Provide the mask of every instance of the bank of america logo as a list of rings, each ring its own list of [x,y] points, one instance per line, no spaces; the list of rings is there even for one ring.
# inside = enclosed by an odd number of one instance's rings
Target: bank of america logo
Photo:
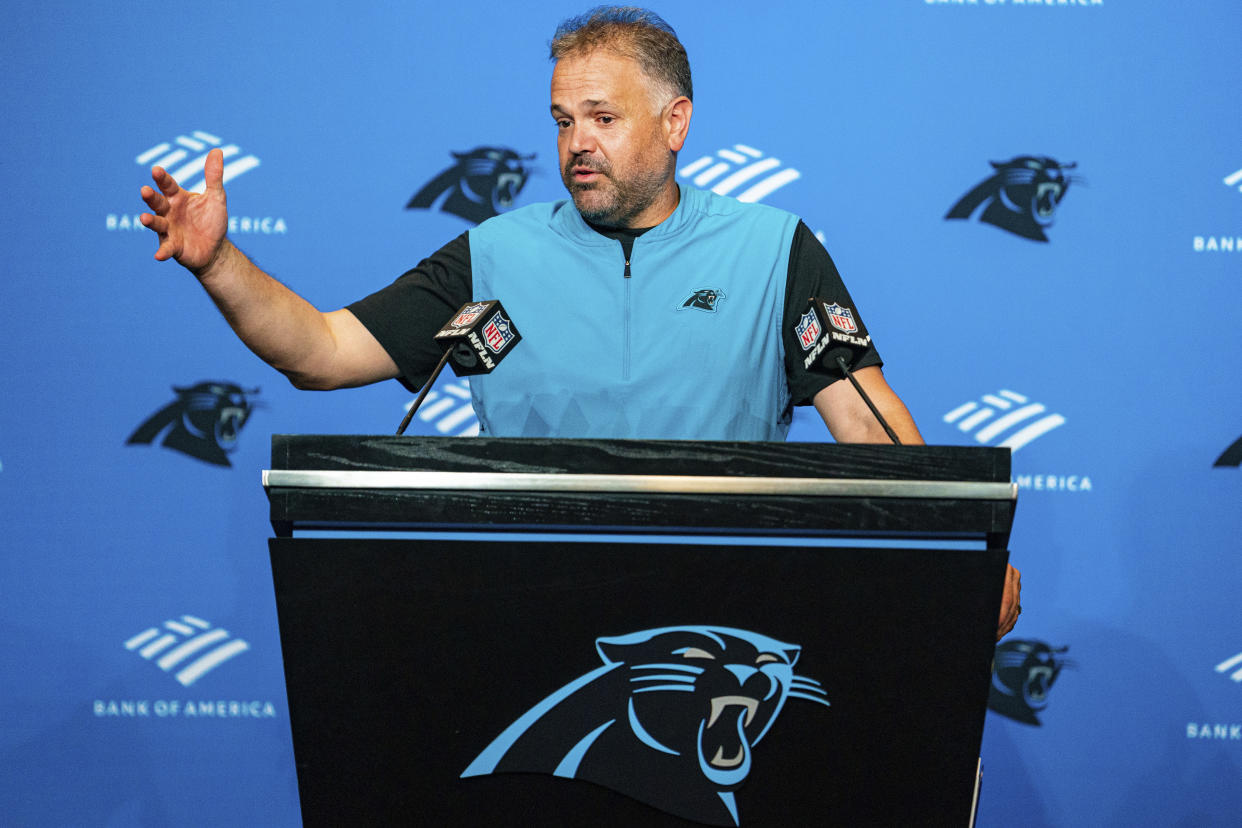
[[[221,138],[202,131],[195,131],[188,135],[180,135],[170,142],[162,142],[138,155],[135,160],[137,164],[147,167],[158,165],[166,169],[183,188],[199,194],[205,190],[204,168],[207,154],[217,146],[222,149],[226,163],[223,170],[223,184],[260,165],[260,160],[252,154],[239,157],[241,150],[235,143],[224,146]]]
[[[1237,187],[1241,193],[1242,191],[1242,169],[1240,169],[1223,179],[1225,185],[1231,187]]]
[[[702,188],[710,186],[711,191],[721,195],[734,195],[741,202],[758,202],[778,189],[801,177],[801,173],[796,169],[784,167],[778,159],[764,156],[763,151],[741,144],[736,144],[731,148],[719,149],[715,155],[705,156],[683,167],[678,174],[683,178],[689,178],[695,186]]]
[[[1242,653],[1239,654],[1223,662],[1215,667],[1216,672],[1222,674],[1230,674],[1229,677],[1235,682],[1242,683]]]
[[[1046,414],[1047,408],[1039,403],[1033,403],[1024,395],[1008,390],[1002,390],[995,394],[984,394],[980,400],[965,403],[944,415],[944,422],[955,425],[963,433],[972,433],[976,442],[1010,448],[1013,452],[1067,422],[1060,414]]]
[[[225,662],[250,649],[250,645],[244,640],[232,638],[226,630],[215,628],[207,621],[190,615],[183,615],[178,619],[168,620],[160,627],[152,627],[132,637],[124,643],[126,649],[137,653],[147,660],[153,660],[163,670],[170,673],[184,686],[189,687],[199,679]]]
[[[471,403],[471,394],[467,379],[463,377],[432,389],[414,417],[440,434],[451,436],[477,436],[479,432],[479,423]],[[406,413],[413,404],[412,400],[405,405]]]

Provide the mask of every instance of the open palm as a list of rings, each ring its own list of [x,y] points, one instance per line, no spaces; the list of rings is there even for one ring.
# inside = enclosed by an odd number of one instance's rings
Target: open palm
[[[162,166],[152,168],[152,177],[156,187],[146,186],[141,188],[141,196],[153,213],[142,213],[140,220],[147,227],[157,233],[160,242],[154,257],[160,261],[174,259],[191,271],[199,273],[210,265],[219,251],[227,232],[228,218],[225,192],[223,188],[223,153],[217,148],[209,153],[205,162],[205,192],[200,195],[184,190]]]

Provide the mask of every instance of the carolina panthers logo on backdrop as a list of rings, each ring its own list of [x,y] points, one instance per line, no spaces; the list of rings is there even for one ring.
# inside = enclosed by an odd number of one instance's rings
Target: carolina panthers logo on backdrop
[[[1242,437],[1239,437],[1236,441],[1229,446],[1217,459],[1213,465],[1220,467],[1237,467],[1242,466]]]
[[[718,307],[726,297],[725,291],[717,289],[700,289],[695,291],[682,302],[678,310],[694,309],[706,312],[715,313]]]
[[[437,208],[477,224],[510,208],[529,178],[529,171],[521,162],[535,159],[535,154],[523,156],[507,148],[493,147],[479,147],[465,153],[451,152],[457,163],[439,174],[415,194],[406,205],[406,209],[422,208],[431,209]]]
[[[1080,177],[1066,175],[1064,171],[1076,168],[1076,163],[1062,164],[1048,157],[1018,156],[1007,162],[989,162],[996,172],[964,195],[948,212],[945,219],[968,219],[982,206],[979,220],[996,226],[1027,239],[1047,242],[1046,229],[1052,225],[1056,208],[1065,196],[1071,181],[1083,181]]]
[[[528,710],[500,734],[461,774],[466,777],[509,772],[532,772],[595,782],[675,815],[713,825],[740,825],[734,793],[750,772],[753,748],[771,727],[789,697],[829,705],[818,682],[793,673],[801,648],[748,631],[722,627],[687,626],[652,629],[614,637],[601,637],[594,642],[603,665],[577,678]]]
[[[988,704],[989,709],[1016,721],[1037,726],[1041,725],[1037,714],[1046,708],[1048,694],[1063,668],[1075,666],[1072,662],[1059,656],[1068,650],[1068,646],[1054,649],[1042,642],[1033,640],[1008,640],[998,645],[995,652],[992,681]]]
[[[235,450],[240,431],[249,418],[252,407],[247,395],[256,395],[260,389],[245,390],[233,383],[204,381],[185,388],[173,387],[178,397],[141,424],[127,440],[127,444],[150,444],[163,432],[163,446],[215,465],[231,466],[226,454]]]

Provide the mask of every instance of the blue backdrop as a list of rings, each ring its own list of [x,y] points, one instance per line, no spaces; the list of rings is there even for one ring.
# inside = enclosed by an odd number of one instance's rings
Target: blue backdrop
[[[671,0],[657,8],[681,34],[695,71],[696,110],[679,180],[797,211],[831,250],[886,359],[886,372],[931,443],[1011,445],[1021,493],[1012,553],[1024,582],[1022,622],[1002,649],[985,744],[981,825],[1228,825],[1242,814],[1242,626],[1238,622],[1242,407],[1242,128],[1239,5],[1233,0],[1046,0],[694,3]],[[265,538],[270,534],[259,478],[271,433],[391,433],[411,398],[397,383],[327,395],[297,392],[238,343],[189,274],[151,259],[155,239],[136,222],[147,167],[159,161],[193,185],[207,148],[227,148],[232,238],[262,265],[323,309],[338,307],[375,289],[472,224],[437,202],[406,208],[422,188],[476,147],[512,151],[518,205],[560,197],[545,46],[557,21],[583,9],[549,1],[517,5],[316,3],[4,6],[3,86],[0,327],[7,390],[0,408],[0,633],[3,637],[0,814],[16,825],[295,825],[300,819]],[[998,170],[1012,183],[1044,184],[1018,220],[985,221],[987,203],[954,205]],[[474,423],[460,380],[443,380],[411,432],[469,435]],[[791,439],[829,439],[814,415],[801,412]],[[189,427],[166,445],[170,424],[188,410]]]

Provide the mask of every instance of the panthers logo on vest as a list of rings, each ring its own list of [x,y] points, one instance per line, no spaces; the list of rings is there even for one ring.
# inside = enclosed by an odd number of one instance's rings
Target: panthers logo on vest
[[[457,162],[439,174],[415,194],[406,205],[406,209],[422,208],[431,209],[437,208],[477,224],[510,208],[528,180],[529,171],[521,162],[535,159],[535,154],[523,156],[507,148],[491,147],[478,147],[466,153],[451,153]]]
[[[1047,242],[1046,229],[1052,225],[1056,208],[1065,196],[1071,181],[1083,181],[1080,177],[1066,175],[1064,171],[1076,168],[1076,163],[1062,164],[1048,157],[1018,156],[1007,162],[989,162],[996,172],[964,195],[947,213],[945,219],[968,219],[983,205],[979,220],[1031,240]]]
[[[1068,650],[1068,646],[1054,649],[1042,642],[1033,640],[1008,640],[998,645],[995,652],[992,681],[988,704],[989,709],[1015,721],[1036,726],[1042,725],[1037,714],[1047,707],[1049,691],[1064,667],[1073,667],[1074,663],[1059,656]]]
[[[127,440],[127,444],[151,444],[163,431],[164,435],[161,445],[214,465],[231,466],[226,454],[235,450],[240,431],[250,416],[252,406],[247,396],[258,394],[259,388],[245,390],[233,383],[204,381],[189,387],[173,387],[178,397],[144,421]]]
[[[694,309],[706,312],[715,313],[718,307],[723,301],[726,295],[724,291],[719,289],[700,289],[695,291],[682,302],[678,310]]]
[[[753,632],[725,627],[685,626],[646,630],[626,635],[596,639],[595,646],[603,665],[568,683],[525,712],[494,739],[462,773],[462,778],[499,773],[539,773],[594,782],[675,815],[712,825],[740,825],[735,793],[750,773],[753,748],[769,730],[789,698],[829,705],[817,681],[793,673],[801,648]]]

